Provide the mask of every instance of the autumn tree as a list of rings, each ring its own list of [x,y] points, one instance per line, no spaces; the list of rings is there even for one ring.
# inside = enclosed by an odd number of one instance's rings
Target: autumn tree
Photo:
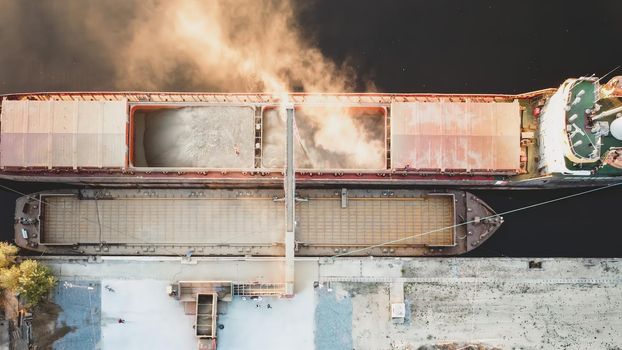
[[[10,266],[15,262],[15,258],[19,250],[17,246],[10,244],[6,242],[0,242],[0,268],[6,268]]]
[[[18,266],[12,266],[9,268],[4,268],[0,269],[0,288],[8,290],[14,292],[17,290],[19,283],[20,271]]]
[[[27,305],[33,306],[39,303],[50,291],[56,283],[56,279],[52,274],[48,267],[34,260],[26,259],[18,265],[14,265],[9,268],[0,269],[0,287],[4,288],[25,298]]]

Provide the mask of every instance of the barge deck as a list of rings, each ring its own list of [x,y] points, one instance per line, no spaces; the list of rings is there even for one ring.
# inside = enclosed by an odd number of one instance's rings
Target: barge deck
[[[15,239],[17,244],[26,249],[55,254],[131,255],[285,256],[286,211],[282,191],[274,190],[223,189],[215,190],[174,190],[170,189],[128,190],[67,190],[42,192],[18,199],[16,209]],[[343,189],[297,190],[296,195],[295,256],[329,256],[339,254],[399,256],[457,255],[474,248],[490,236],[503,221],[476,196],[464,191],[390,190]],[[352,251],[379,244],[383,245],[358,253]]]

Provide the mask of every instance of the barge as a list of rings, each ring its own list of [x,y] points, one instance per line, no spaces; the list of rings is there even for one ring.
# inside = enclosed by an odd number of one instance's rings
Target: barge
[[[282,190],[251,189],[84,189],[45,191],[21,197],[16,202],[15,225],[15,243],[22,248],[46,254],[84,255],[276,256],[286,256],[286,205]],[[358,256],[437,256],[462,254],[480,245],[496,231],[504,220],[474,194],[458,190],[435,191],[390,189],[382,190],[340,188],[336,189],[298,189],[296,193],[292,250],[295,256],[332,256],[344,254]]]

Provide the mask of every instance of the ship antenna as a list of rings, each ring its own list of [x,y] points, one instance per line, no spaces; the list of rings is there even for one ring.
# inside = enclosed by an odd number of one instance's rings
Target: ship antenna
[[[599,82],[607,76],[614,72],[615,71],[622,66],[619,65],[617,66],[601,77],[596,81]]]

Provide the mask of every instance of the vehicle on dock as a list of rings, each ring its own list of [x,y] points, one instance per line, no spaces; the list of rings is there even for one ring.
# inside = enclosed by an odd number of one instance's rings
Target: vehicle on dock
[[[22,181],[39,181],[106,186],[161,186],[180,187],[231,186],[276,186],[284,183],[285,153],[288,131],[285,124],[284,110],[293,109],[295,117],[292,139],[294,144],[296,180],[298,187],[367,185],[392,186],[451,186],[469,188],[545,188],[602,185],[618,181],[622,171],[622,77],[616,77],[603,86],[593,76],[564,81],[559,89],[548,89],[518,95],[418,94],[324,94],[294,93],[285,95],[216,93],[69,92],[2,95],[0,123],[0,178]]]
[[[160,255],[199,256],[284,256],[286,248],[286,209],[282,190],[218,189],[205,190],[187,189],[88,189],[45,191],[21,197],[16,202],[15,225],[15,243],[24,249],[49,254],[72,255]],[[496,231],[504,220],[474,194],[457,190],[438,191],[389,189],[385,190],[342,189],[299,189],[296,193],[294,240],[293,250],[296,256],[332,256],[345,254],[356,256],[437,256],[462,254],[480,245]]]

